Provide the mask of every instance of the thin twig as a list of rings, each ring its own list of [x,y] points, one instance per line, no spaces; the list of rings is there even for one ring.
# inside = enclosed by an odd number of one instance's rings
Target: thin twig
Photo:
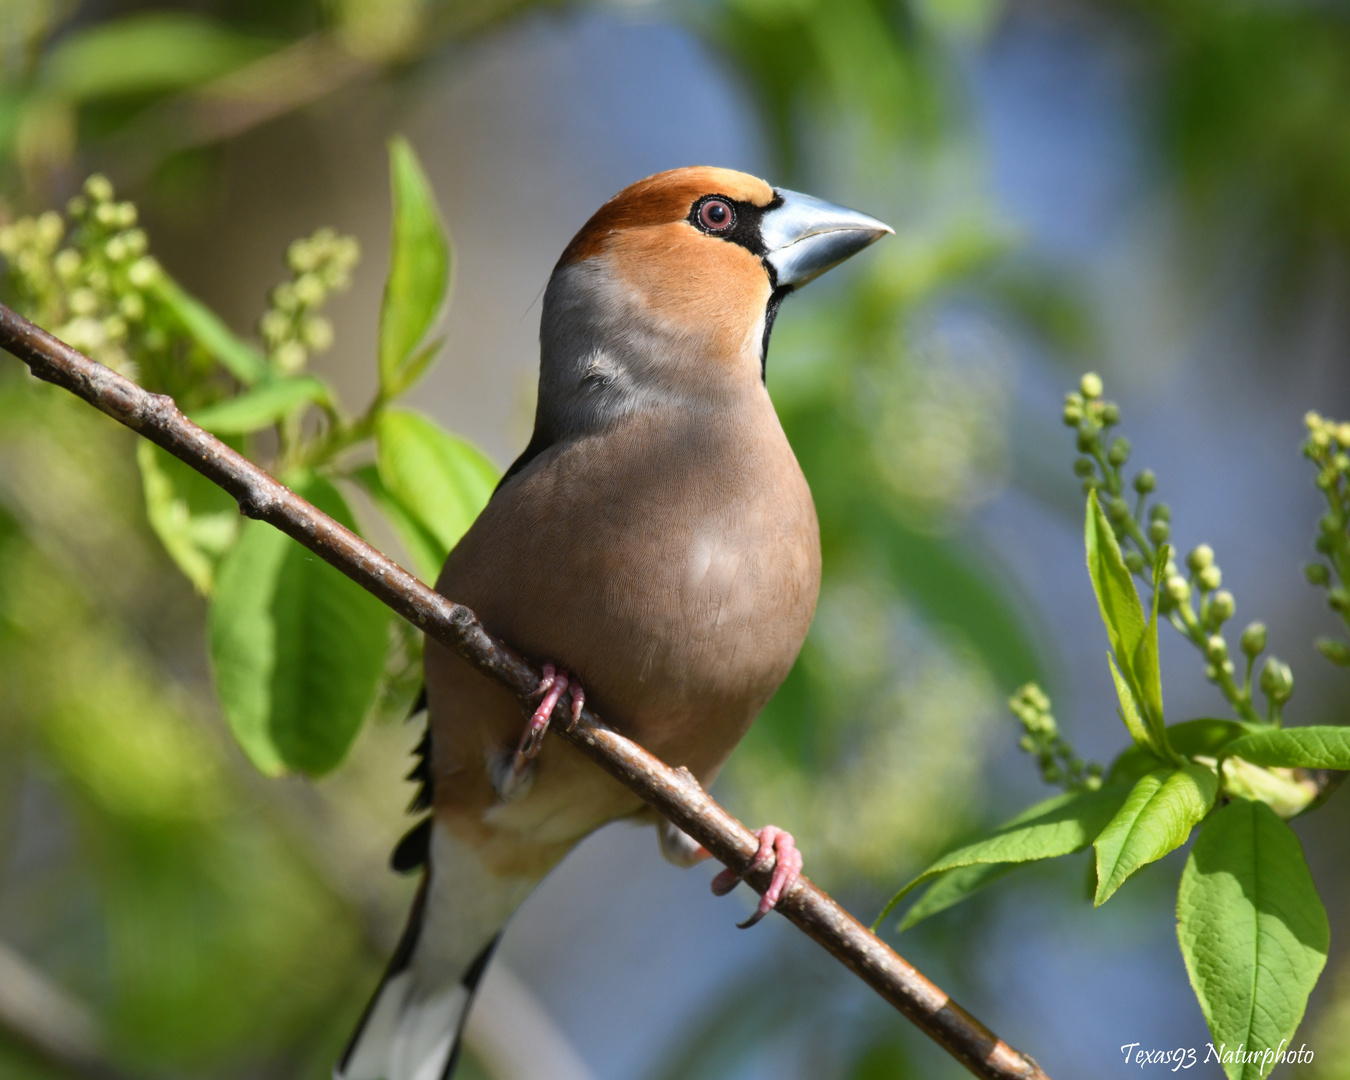
[[[271,477],[253,463],[186,419],[170,397],[153,394],[87,357],[0,304],[0,344],[26,363],[36,377],[60,385],[173,454],[231,494],[246,516],[268,522],[308,548],[384,602],[390,608],[525,701],[539,683],[540,672],[513,649],[487,633],[472,611],[443,597]],[[975,1075],[990,1080],[1049,1080],[1032,1058],[1013,1050],[804,876],[777,904],[777,910],[830,952]],[[570,733],[563,718],[552,728],[728,866],[746,872],[759,845],[755,835],[713,800],[685,768],[673,769],[607,726],[588,708]],[[762,893],[771,881],[769,869],[746,876],[750,885]]]

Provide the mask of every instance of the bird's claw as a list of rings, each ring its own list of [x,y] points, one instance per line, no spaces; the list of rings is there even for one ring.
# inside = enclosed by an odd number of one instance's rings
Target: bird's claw
[[[738,926],[743,929],[753,926],[775,907],[780,898],[791,889],[801,875],[803,860],[791,834],[771,825],[758,830],[759,848],[749,866],[743,871],[726,868],[713,878],[711,885],[712,892],[718,896],[726,895],[748,874],[765,870],[773,863],[773,872],[769,886],[760,898],[756,912]]]
[[[542,696],[542,700],[532,715],[524,731],[513,762],[515,769],[523,768],[524,762],[536,757],[542,748],[544,737],[548,729],[553,711],[564,693],[570,692],[571,705],[568,732],[574,729],[585,703],[585,693],[578,679],[552,664],[544,664],[541,681],[531,696]]]

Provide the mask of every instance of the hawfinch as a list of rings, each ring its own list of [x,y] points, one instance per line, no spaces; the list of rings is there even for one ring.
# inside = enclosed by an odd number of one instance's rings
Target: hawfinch
[[[728,170],[700,167],[664,172],[635,183],[605,203],[567,245],[543,297],[538,401],[533,436],[477,520],[449,555],[435,588],[474,610],[488,629],[545,666],[539,709],[526,718],[516,697],[432,640],[425,645],[427,722],[416,807],[431,811],[395,851],[394,866],[423,875],[406,930],[355,1035],[334,1073],[336,1080],[444,1080],[453,1074],[464,1016],[506,921],[546,874],[587,834],[615,818],[648,818],[658,826],[661,852],[684,866],[708,853],[562,740],[541,737],[556,704],[590,702],[609,725],[708,785],[796,660],[817,603],[821,559],[814,501],[764,387],[766,352],[777,309],[786,295],[893,230],[868,216]],[[757,865],[775,870],[757,914],[767,912],[798,877],[802,861],[787,832],[763,828]],[[730,891],[737,876],[726,870],[712,882],[715,893]]]

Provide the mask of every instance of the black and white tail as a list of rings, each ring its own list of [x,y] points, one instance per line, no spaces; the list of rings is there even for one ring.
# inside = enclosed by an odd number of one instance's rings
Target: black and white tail
[[[399,945],[347,1049],[334,1071],[334,1080],[448,1080],[453,1075],[464,1021],[503,925],[534,884],[515,878],[501,879],[487,872],[476,852],[428,818],[408,839],[425,846],[427,857],[423,879]]]
[[[536,879],[494,874],[484,863],[478,850],[457,838],[428,815],[413,828],[394,851],[392,868],[405,874],[420,870],[423,876],[404,931],[382,979],[334,1073],[334,1080],[448,1080],[454,1073],[464,1021],[505,922],[533,888]],[[434,804],[430,729],[416,750],[417,763],[408,777],[420,785],[410,808],[414,812],[430,810]],[[414,707],[414,716],[426,707],[425,689]]]

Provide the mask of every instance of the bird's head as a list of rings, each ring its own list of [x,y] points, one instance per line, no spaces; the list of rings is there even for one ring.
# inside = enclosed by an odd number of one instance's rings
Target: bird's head
[[[540,417],[557,433],[592,428],[619,413],[659,402],[689,403],[721,398],[763,378],[769,336],[779,303],[787,295],[893,230],[875,218],[798,193],[774,188],[762,180],[733,170],[696,166],[660,173],[633,184],[606,202],[579,231],[561,255],[546,291],[541,331]]]

